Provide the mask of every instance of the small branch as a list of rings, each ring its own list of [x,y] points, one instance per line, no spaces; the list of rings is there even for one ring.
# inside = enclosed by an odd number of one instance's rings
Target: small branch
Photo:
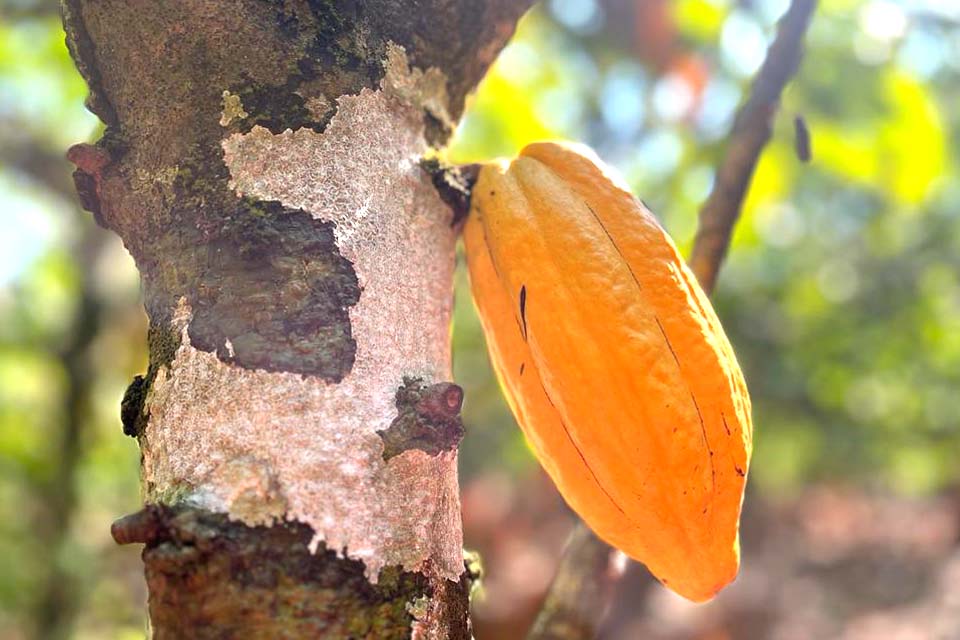
[[[568,540],[564,555],[541,611],[529,635],[527,640],[576,640],[595,637],[608,609],[614,587],[623,575],[626,564],[626,557],[598,539],[590,529],[578,522]]]
[[[622,576],[626,558],[623,554],[599,539],[581,520],[577,520],[569,539],[556,574],[551,584],[544,603],[526,640],[589,640],[596,637],[607,613],[614,589]]]
[[[733,229],[740,214],[742,204],[761,152],[772,135],[772,119],[778,108],[781,91],[798,69],[802,55],[803,38],[816,5],[816,0],[794,0],[779,24],[778,33],[754,82],[747,102],[739,109],[713,189],[701,210],[699,227],[689,263],[704,290],[709,293],[713,289],[719,269],[728,249]]]
[[[160,506],[148,503],[144,508],[137,512],[122,517],[112,523],[110,531],[115,542],[120,545],[136,544],[140,543],[150,545],[154,544],[168,534],[169,525],[167,521],[167,512]]]
[[[76,202],[76,193],[70,177],[69,166],[62,154],[50,151],[41,137],[28,133],[22,133],[28,127],[17,119],[0,119],[0,164],[24,175],[71,204]]]
[[[383,456],[384,462],[413,448],[432,456],[456,449],[464,435],[464,426],[460,414],[464,396],[462,387],[449,382],[441,382],[425,386],[422,379],[405,377],[403,383],[397,391],[395,403],[399,413],[387,429],[377,431],[384,444]]]
[[[62,559],[71,543],[71,523],[75,520],[78,507],[78,484],[77,471],[82,461],[85,431],[91,427],[89,414],[93,385],[90,360],[90,351],[102,327],[106,303],[97,292],[92,274],[97,260],[104,250],[106,236],[85,219],[80,219],[82,234],[72,249],[73,259],[81,270],[79,298],[68,339],[57,354],[65,371],[65,389],[60,399],[62,419],[58,442],[51,452],[53,472],[48,482],[42,484],[37,491],[44,507],[43,525],[36,529],[49,558],[34,614],[36,636],[42,638],[66,637],[83,600],[82,594],[78,592],[76,576]]]
[[[738,111],[715,186],[701,210],[700,219],[690,265],[707,295],[712,292],[759,155],[771,135],[771,119],[777,108],[781,92],[798,68],[802,52],[802,40],[816,5],[816,0],[794,0],[780,22],[778,33],[755,80],[748,100]],[[597,538],[581,520],[575,527],[545,602],[527,640],[588,640],[595,637],[605,616],[610,595],[623,572],[611,573],[610,568],[621,554]]]
[[[0,19],[10,22],[24,20],[52,18],[57,17],[59,6],[57,0],[38,0],[34,2],[0,2]]]

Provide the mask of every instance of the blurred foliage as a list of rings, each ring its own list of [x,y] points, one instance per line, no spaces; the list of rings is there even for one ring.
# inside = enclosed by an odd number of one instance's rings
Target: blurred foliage
[[[86,89],[67,53],[55,4],[22,2],[0,5],[0,192],[5,230],[0,238],[0,576],[0,638],[43,637],[105,638],[143,637],[142,588],[137,550],[116,547],[109,535],[109,524],[116,516],[134,510],[139,502],[138,455],[135,443],[121,435],[116,409],[128,378],[145,367],[144,328],[135,270],[118,242],[77,208],[64,151],[69,144],[97,136],[97,120],[82,107]],[[97,332],[86,336],[82,325],[96,321],[91,310],[104,319]]]
[[[811,28],[804,67],[785,95],[772,142],[761,159],[716,297],[717,308],[741,360],[755,401],[756,448],[751,490],[772,497],[788,495],[815,481],[845,483],[893,492],[927,494],[957,482],[960,439],[955,398],[960,381],[960,200],[956,159],[960,138],[960,10],[933,0],[824,0]],[[119,244],[76,208],[62,151],[70,144],[98,136],[98,124],[82,107],[85,88],[68,57],[52,2],[0,1],[0,197],[5,227],[0,240],[0,638],[28,638],[43,620],[43,603],[58,591],[50,576],[70,584],[60,634],[76,638],[141,637],[143,588],[136,548],[116,548],[108,536],[109,521],[138,507],[136,444],[121,435],[117,408],[127,381],[145,368],[145,333],[135,270]],[[475,96],[447,156],[457,162],[514,154],[526,143],[544,137],[586,141],[619,170],[687,251],[736,107],[761,61],[785,0],[547,0],[529,14]],[[454,338],[456,379],[467,388],[467,433],[462,456],[464,486],[492,471],[518,478],[532,473],[532,461],[495,385],[462,269],[458,272]],[[50,505],[56,503],[63,463],[77,492],[67,531],[51,531]],[[106,320],[91,341],[75,344],[85,296],[91,297]],[[810,127],[814,161],[805,165],[794,156],[793,118],[801,113]],[[72,418],[80,427],[80,445],[73,457],[61,446]],[[83,402],[71,406],[67,396],[73,387],[83,390]],[[70,373],[78,358],[87,374]]]

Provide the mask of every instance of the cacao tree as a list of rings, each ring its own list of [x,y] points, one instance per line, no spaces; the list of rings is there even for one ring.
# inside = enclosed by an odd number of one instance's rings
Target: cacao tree
[[[157,638],[470,637],[467,609],[471,574],[463,560],[456,468],[461,392],[450,380],[449,322],[455,237],[454,215],[421,161],[452,132],[470,92],[511,34],[527,0],[243,0],[229,4],[207,0],[63,0],[62,8],[68,46],[90,89],[88,106],[107,126],[99,142],[70,149],[80,199],[100,224],[120,235],[140,271],[149,320],[150,368],[131,383],[121,407],[124,430],[141,444],[144,510],[118,521],[112,530],[118,542],[143,542],[152,635]]]

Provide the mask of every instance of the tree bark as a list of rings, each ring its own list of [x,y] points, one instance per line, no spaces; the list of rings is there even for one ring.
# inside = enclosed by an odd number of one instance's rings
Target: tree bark
[[[143,542],[152,632],[156,638],[435,638],[469,638],[469,577],[464,569],[456,469],[461,394],[449,381],[449,328],[455,235],[451,216],[419,162],[430,146],[444,142],[461,114],[465,98],[505,43],[529,0],[239,0],[229,3],[206,0],[64,0],[62,7],[68,45],[91,90],[87,105],[108,125],[100,142],[70,149],[80,199],[102,225],[118,233],[139,266],[149,321],[149,370],[130,386],[121,409],[125,432],[140,440],[146,509],[113,525],[118,542]]]

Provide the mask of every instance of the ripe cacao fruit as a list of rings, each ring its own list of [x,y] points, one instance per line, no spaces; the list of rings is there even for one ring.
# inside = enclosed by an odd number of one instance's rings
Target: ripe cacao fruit
[[[492,362],[509,404],[535,454],[567,502],[601,538],[642,563],[669,588],[694,601],[708,600],[735,577],[739,567],[738,524],[752,442],[750,400],[736,357],[710,303],[664,229],[627,188],[618,184],[588,150],[552,143],[530,144],[513,162],[485,165],[479,173],[464,234],[472,293],[486,336]]]

